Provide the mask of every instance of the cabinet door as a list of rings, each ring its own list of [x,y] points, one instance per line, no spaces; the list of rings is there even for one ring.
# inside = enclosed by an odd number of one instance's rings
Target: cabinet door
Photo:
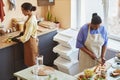
[[[43,64],[50,66],[53,65],[53,61],[57,58],[57,54],[53,53],[53,47],[55,47],[57,45],[56,42],[53,41],[53,37],[57,34],[57,31],[55,31],[39,36],[39,47],[38,45],[39,49],[39,54],[42,54],[44,56],[43,60]]]
[[[24,47],[22,43],[17,43],[19,44],[14,45],[14,54],[15,64],[14,62],[15,66],[15,72],[21,70],[25,68],[24,59]]]
[[[14,52],[13,47],[5,47],[7,48],[0,49],[0,80],[9,80],[13,77],[14,69]]]
[[[39,52],[41,50],[44,50],[48,48],[54,48],[52,47],[56,46],[56,42],[53,41],[53,37],[57,34],[57,31],[54,31],[46,34],[44,34],[40,36],[38,36],[39,40],[39,46],[38,44],[39,48]],[[43,54],[42,52],[41,54]]]

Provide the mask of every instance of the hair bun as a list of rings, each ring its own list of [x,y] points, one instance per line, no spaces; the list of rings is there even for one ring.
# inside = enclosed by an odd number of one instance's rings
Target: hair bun
[[[92,17],[97,16],[97,13],[93,13],[92,16]]]
[[[36,9],[36,7],[34,6],[32,6],[31,11],[35,11]]]
[[[93,13],[92,16],[91,23],[97,25],[95,24],[99,24],[103,22],[102,21],[100,17],[100,16],[97,15],[97,13]]]

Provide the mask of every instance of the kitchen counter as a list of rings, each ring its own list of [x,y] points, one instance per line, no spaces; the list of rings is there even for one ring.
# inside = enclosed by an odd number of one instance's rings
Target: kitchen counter
[[[20,32],[18,31],[14,32],[11,33],[7,34],[6,34],[2,36],[0,36],[0,49],[11,46],[11,45],[18,44],[15,42],[6,42],[6,41],[9,37],[13,37],[17,35],[19,35]],[[55,31],[57,29],[55,28],[56,29],[51,29],[40,27],[39,26],[38,32],[38,36],[49,33],[50,32]]]

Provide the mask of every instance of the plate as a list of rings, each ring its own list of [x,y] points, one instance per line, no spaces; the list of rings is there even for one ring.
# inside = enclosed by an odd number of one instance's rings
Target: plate
[[[31,72],[33,72],[31,73],[39,76],[46,76],[51,74],[54,73],[55,69],[51,67],[42,65],[41,66],[37,67],[39,66],[34,66]]]
[[[120,62],[120,59],[119,59],[116,57],[114,58],[116,62]]]
[[[113,63],[112,66],[112,67],[116,69],[120,69],[120,62],[115,62],[117,63]]]

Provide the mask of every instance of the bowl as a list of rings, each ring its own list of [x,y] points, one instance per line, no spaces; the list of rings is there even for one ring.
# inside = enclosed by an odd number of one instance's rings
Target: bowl
[[[116,54],[116,56],[119,60],[120,58],[120,53]]]

